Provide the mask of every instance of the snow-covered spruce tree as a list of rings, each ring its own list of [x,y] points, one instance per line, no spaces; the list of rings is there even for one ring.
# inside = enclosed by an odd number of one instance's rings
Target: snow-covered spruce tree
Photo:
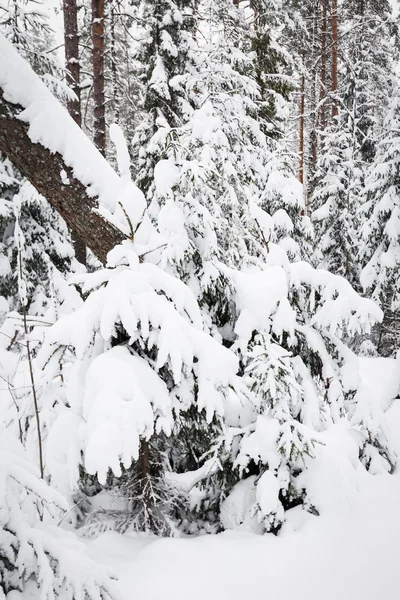
[[[88,296],[82,307],[57,322],[48,332],[41,359],[50,380],[57,371],[60,358],[66,363],[63,373],[70,408],[62,413],[54,425],[57,434],[48,451],[67,457],[71,476],[78,484],[79,466],[89,475],[96,476],[102,486],[109,484],[115,492],[120,487],[120,510],[108,515],[119,529],[151,530],[161,534],[172,534],[184,515],[184,502],[165,478],[164,471],[175,467],[168,437],[172,434],[179,436],[179,425],[184,413],[191,411],[201,413],[208,424],[208,450],[212,450],[213,438],[223,430],[223,419],[227,408],[236,411],[245,394],[236,375],[238,365],[236,356],[204,332],[200,313],[194,296],[184,284],[152,264],[140,261],[129,241],[110,252],[108,267],[90,275],[79,276],[83,291]],[[76,359],[69,357],[67,349],[73,349]],[[186,457],[179,456],[180,467]]]
[[[193,0],[161,0],[157,2],[143,0],[139,3],[138,14],[144,27],[140,33],[142,41],[137,50],[135,59],[141,67],[138,76],[143,92],[142,114],[144,118],[137,128],[133,142],[134,155],[138,170],[136,181],[139,187],[147,196],[151,195],[154,168],[166,146],[173,152],[174,144],[174,129],[182,124],[189,107],[182,81],[187,74],[191,59],[191,48],[193,44],[194,18],[193,10],[194,4]],[[197,93],[193,89],[192,94]]]
[[[294,164],[295,157],[286,150],[284,139],[281,149],[278,144],[274,151],[273,150],[265,167],[266,182],[259,199],[259,206],[271,217],[268,238],[263,239],[264,244],[273,241],[279,243],[280,247],[284,249],[292,260],[309,260],[312,255],[312,242],[314,238],[314,230],[309,217],[305,215],[303,192],[303,187],[294,174]],[[255,212],[253,216],[256,220],[260,235],[262,231]],[[266,217],[258,216],[263,222]]]
[[[308,257],[311,253],[310,243],[313,235],[309,219],[304,216],[303,188],[295,175],[298,157],[293,151],[288,151],[292,143],[288,136],[288,118],[290,113],[291,95],[295,87],[293,75],[296,57],[287,50],[289,30],[293,40],[294,31],[298,31],[300,18],[297,6],[285,5],[275,0],[253,0],[250,4],[252,11],[252,29],[249,33],[250,37],[250,47],[255,54],[254,63],[255,79],[259,88],[259,97],[255,99],[257,107],[257,120],[269,143],[270,155],[265,166],[266,181],[261,194],[260,205],[269,215],[273,215],[275,235],[281,246],[285,248],[291,258],[295,259]]]
[[[162,534],[172,534],[187,509],[184,501],[163,475],[165,470],[179,471],[194,466],[196,455],[189,449],[192,438],[187,440],[187,454],[178,451],[173,441],[181,440],[180,433],[189,421],[185,414],[191,412],[192,435],[197,418],[202,424],[203,448],[211,452],[216,435],[222,428],[226,402],[235,411],[236,394],[246,398],[246,390],[235,376],[238,365],[235,355],[204,333],[202,319],[193,294],[185,285],[153,264],[144,262],[145,258],[157,254],[162,238],[155,234],[146,215],[134,238],[142,254],[140,260],[129,242],[110,253],[108,268],[76,279],[87,299],[81,307],[55,324],[48,332],[40,363],[45,367],[42,380],[44,404],[48,396],[65,398],[66,410],[61,411],[48,435],[46,459],[47,471],[54,486],[72,494],[90,477],[97,488],[105,485],[120,498],[115,511],[107,513],[106,519],[119,529],[152,530]],[[114,126],[111,137],[117,142],[121,175],[128,187],[129,200],[134,195],[137,221],[131,220],[132,231],[136,230],[145,209],[145,200],[129,180],[129,156],[119,128]],[[59,472],[60,462],[70,466],[63,479]]]
[[[319,433],[335,424],[344,423],[358,436],[360,457],[364,464],[374,472],[384,469],[391,471],[396,460],[393,450],[388,446],[385,417],[374,399],[360,393],[357,377],[357,359],[342,340],[369,328],[380,317],[379,310],[368,300],[362,299],[343,278],[323,270],[315,270],[305,262],[291,263],[278,246],[270,244],[269,256],[261,272],[236,273],[237,304],[242,309],[235,328],[237,338],[235,345],[241,347],[246,360],[245,378],[254,393],[254,417],[242,431],[232,430],[233,440],[233,466],[237,467],[241,476],[256,475],[255,488],[255,506],[258,517],[267,531],[279,529],[285,511],[298,503],[310,508],[307,487],[303,487],[303,476]]]
[[[262,131],[274,138],[282,137],[283,133],[279,125],[284,123],[287,111],[289,97],[294,88],[294,81],[289,77],[292,58],[282,45],[281,39],[282,35],[282,25],[286,19],[283,6],[275,0],[249,0],[253,30],[250,35],[250,48],[255,54],[255,74],[257,83],[259,87],[260,100],[257,102],[259,119],[262,124]]]
[[[49,380],[59,372],[60,357],[64,355],[63,377],[70,406],[54,424],[54,443],[49,445],[49,452],[70,468],[66,475],[78,482],[80,465],[104,485],[123,486],[126,505],[106,515],[119,528],[152,529],[160,533],[171,533],[189,515],[182,505],[181,494],[173,488],[181,472],[184,480],[200,480],[201,519],[218,522],[219,506],[234,484],[253,475],[254,503],[251,509],[265,531],[277,531],[284,520],[284,511],[298,504],[313,510],[302,479],[320,432],[341,422],[358,437],[361,457],[368,468],[390,470],[395,460],[384,438],[384,417],[368,398],[358,393],[356,356],[339,340],[343,332],[353,334],[367,328],[381,313],[371,301],[360,298],[345,279],[301,262],[290,263],[283,249],[270,242],[266,262],[246,272],[220,266],[233,283],[238,317],[234,331],[234,349],[238,349],[246,372],[240,380],[234,375],[239,364],[233,353],[202,332],[201,314],[188,287],[149,262],[150,252],[141,263],[129,242],[111,252],[107,269],[78,278],[88,298],[80,309],[63,318],[49,330],[41,359]],[[181,453],[180,431],[196,422],[193,412],[209,422],[207,462],[189,463]],[[165,466],[176,474],[166,480],[162,472]],[[171,452],[172,440],[177,440],[175,457]],[[186,473],[198,465],[204,467],[193,474]],[[75,359],[68,354],[68,348],[75,348]],[[187,439],[197,444],[194,434]]]
[[[392,16],[392,7],[388,0],[351,0],[344,5],[343,24],[343,39],[341,43],[343,59],[342,80],[342,102],[352,114],[354,119],[356,144],[362,161],[368,165],[373,161],[376,143],[379,139],[385,113],[392,93],[395,80],[396,46],[397,27]]]
[[[13,590],[29,593],[37,593],[46,600],[62,597],[71,600],[78,597],[94,600],[108,600],[118,596],[108,573],[94,563],[82,542],[73,533],[60,529],[56,524],[60,517],[68,508],[64,498],[48,486],[38,475],[37,469],[26,459],[22,445],[1,425],[0,446],[0,499],[1,503],[0,526],[0,595],[3,599]]]
[[[323,140],[321,145],[315,178],[315,190],[312,197],[312,220],[315,228],[316,248],[314,263],[344,277],[353,285],[357,286],[359,275],[357,256],[357,248],[355,244],[357,229],[357,208],[359,204],[360,185],[362,176],[362,172],[359,153],[356,146],[354,115],[345,109],[330,127],[325,130]]]
[[[1,222],[2,248],[2,269],[3,275],[0,286],[0,294],[6,298],[11,310],[19,311],[20,307],[17,292],[18,273],[17,264],[18,250],[16,242],[15,229],[16,220],[15,205],[18,212],[19,225],[24,237],[22,269],[32,314],[43,315],[47,305],[51,301],[53,282],[53,272],[66,273],[70,271],[73,258],[73,251],[67,227],[60,217],[36,191],[29,182],[23,181],[6,159],[2,167],[13,175],[8,175],[8,184],[2,193],[2,206],[3,218]],[[14,198],[9,197],[15,191]]]
[[[360,260],[362,265],[361,282],[364,290],[384,308],[385,318],[381,326],[377,328],[374,340],[379,352],[385,355],[392,354],[393,350],[399,347],[399,325],[396,315],[400,305],[399,273],[400,261],[400,205],[399,201],[400,185],[400,98],[398,88],[394,94],[384,125],[384,134],[378,144],[375,160],[366,181],[363,203],[361,207],[364,222],[360,234]]]

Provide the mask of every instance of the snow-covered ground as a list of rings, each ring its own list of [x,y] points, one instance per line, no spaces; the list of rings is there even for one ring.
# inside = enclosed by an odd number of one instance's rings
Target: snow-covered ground
[[[311,470],[306,476],[313,479],[315,501],[322,514],[318,517],[307,514],[299,508],[293,509],[280,536],[258,535],[242,528],[215,535],[176,539],[160,539],[143,535],[107,532],[88,543],[90,550],[98,561],[114,568],[119,577],[118,586],[124,600],[135,598],[142,600],[214,600],[218,599],[241,600],[248,598],[252,600],[373,600],[397,600],[400,596],[400,469],[394,474],[369,475],[352,461],[352,442],[345,425],[337,425],[327,432]],[[400,372],[398,361],[387,359],[361,359],[360,371],[364,381],[387,407],[399,390]],[[400,400],[394,400],[386,415],[400,455]]]

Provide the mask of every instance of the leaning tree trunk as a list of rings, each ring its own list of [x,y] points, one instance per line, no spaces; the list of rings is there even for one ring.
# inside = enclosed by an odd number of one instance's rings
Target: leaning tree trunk
[[[51,152],[39,143],[33,143],[28,134],[28,125],[17,118],[24,107],[8,102],[3,96],[3,92],[0,87],[0,150],[30,182],[48,201],[52,207],[58,211],[72,231],[81,238],[97,257],[105,264],[107,253],[116,245],[122,242],[126,237],[122,232],[96,212],[98,205],[97,199],[88,196],[85,185],[73,176],[72,169],[66,165],[60,154]],[[59,176],[62,171],[66,172],[69,181],[68,185],[63,184],[64,179]]]
[[[104,6],[105,0],[92,0],[92,36],[93,52],[92,56],[93,76],[94,121],[94,134],[93,139],[96,146],[101,153],[105,156],[106,142],[105,102],[104,58],[105,50]]]
[[[64,31],[65,60],[67,72],[67,83],[75,94],[76,98],[68,101],[67,108],[71,116],[80,127],[81,125],[81,105],[80,82],[79,42],[78,25],[78,17],[77,0],[63,0]],[[86,264],[86,246],[82,239],[72,231],[72,238],[76,259],[83,264]]]

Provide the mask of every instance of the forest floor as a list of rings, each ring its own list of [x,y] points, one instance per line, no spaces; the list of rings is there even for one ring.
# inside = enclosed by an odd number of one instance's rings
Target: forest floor
[[[271,535],[261,536],[243,528],[227,531],[220,534],[186,538],[162,539],[129,533],[122,535],[109,531],[88,543],[91,552],[99,562],[113,567],[119,578],[118,584],[123,600],[214,600],[218,599],[241,600],[294,600],[398,600],[400,596],[400,466],[394,474],[370,475],[360,469],[351,471],[345,459],[348,441],[342,428],[335,426],[327,437],[327,443],[318,456],[314,473],[316,497],[323,509],[319,518],[304,512],[299,507],[290,511],[288,521],[278,537]],[[362,359],[365,377],[385,404],[399,386],[398,361],[385,359]],[[386,414],[400,454],[400,400],[395,400]]]

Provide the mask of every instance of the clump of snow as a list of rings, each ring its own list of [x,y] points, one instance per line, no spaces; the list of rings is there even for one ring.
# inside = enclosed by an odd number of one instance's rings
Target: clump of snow
[[[86,378],[86,391],[83,403],[83,417],[85,421],[83,430],[85,453],[85,467],[89,473],[98,473],[99,482],[105,484],[109,467],[117,477],[121,475],[121,463],[127,469],[133,460],[138,460],[140,442],[140,438],[150,438],[155,427],[158,432],[162,430],[169,436],[172,418],[168,390],[165,384],[143,359],[132,355],[126,347],[115,347],[95,358],[88,370]]]
[[[260,509],[260,513],[265,516],[269,523],[273,523],[275,519],[279,522],[282,522],[284,511],[283,506],[279,499],[279,494],[281,487],[279,480],[272,471],[269,470],[264,472],[257,483],[256,496],[257,503]]]
[[[256,495],[256,488],[255,484],[256,476],[251,476],[238,482],[234,487],[226,499],[221,503],[221,523],[226,530],[241,528],[260,534],[262,533],[262,529],[254,513],[254,509],[257,500]]]
[[[80,449],[79,430],[83,421],[79,416],[71,410],[65,410],[56,418],[49,431],[46,443],[46,451],[45,458],[47,471],[50,476],[51,485],[67,498],[76,488],[76,483],[79,478],[79,467],[81,463]]]

